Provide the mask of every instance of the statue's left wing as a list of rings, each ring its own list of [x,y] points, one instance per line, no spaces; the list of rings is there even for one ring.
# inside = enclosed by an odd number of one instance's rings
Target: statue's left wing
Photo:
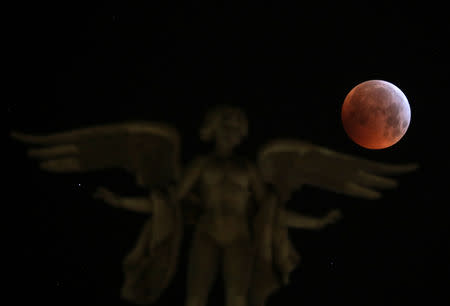
[[[250,299],[254,305],[263,305],[268,296],[288,280],[290,274],[299,262],[299,256],[289,239],[287,230],[289,226],[296,226],[288,220],[296,219],[298,223],[300,218],[290,218],[295,214],[284,209],[285,202],[289,200],[292,193],[297,190],[303,185],[308,185],[341,194],[368,199],[378,199],[381,195],[380,190],[397,186],[396,181],[386,175],[404,173],[412,171],[417,168],[416,164],[395,165],[371,161],[354,156],[333,151],[329,149],[306,142],[297,140],[276,140],[269,143],[259,151],[258,160],[258,167],[264,181],[273,186],[276,196],[261,209],[256,222],[256,232],[262,247],[257,256],[255,274],[250,289]]]
[[[373,161],[346,154],[340,153],[321,146],[298,140],[276,140],[263,147],[258,156],[258,164],[264,180],[268,183],[272,184],[286,201],[292,192],[298,189],[303,185],[309,185],[337,193],[368,199],[376,199],[381,197],[380,190],[397,187],[397,182],[393,179],[386,176],[414,171],[418,167],[415,163],[396,165]]]

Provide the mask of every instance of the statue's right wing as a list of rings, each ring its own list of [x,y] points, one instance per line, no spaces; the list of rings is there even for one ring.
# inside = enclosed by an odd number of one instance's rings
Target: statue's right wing
[[[45,170],[58,173],[73,172],[84,172],[110,168],[119,168],[127,170],[135,175],[139,185],[150,188],[157,187],[164,189],[174,182],[178,181],[181,169],[179,158],[179,151],[180,143],[177,131],[169,126],[151,122],[132,122],[83,128],[65,132],[48,135],[30,135],[16,132],[12,132],[12,137],[25,143],[35,145],[28,153],[32,157],[40,160],[40,167]],[[169,203],[167,198],[155,191],[149,199],[152,207],[152,215],[143,228],[136,245],[123,261],[124,281],[121,293],[123,298],[134,303],[147,304],[155,301],[169,284],[176,270],[181,240],[183,236],[183,218],[180,206],[175,203]]]
[[[163,124],[151,122],[130,122],[89,127],[47,135],[33,135],[16,132],[12,132],[11,136],[19,141],[40,147],[34,147],[29,150],[29,156],[40,160],[40,167],[44,170],[61,173],[66,172],[84,172],[109,168],[121,168],[127,170],[136,176],[138,184],[144,187],[158,186],[163,187],[173,181],[177,180],[180,174],[180,142],[178,132],[173,128]]]

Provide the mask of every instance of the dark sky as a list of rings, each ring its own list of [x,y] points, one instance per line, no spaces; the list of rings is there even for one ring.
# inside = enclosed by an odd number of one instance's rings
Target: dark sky
[[[183,140],[183,161],[210,149],[198,140],[198,129],[205,111],[211,106],[226,103],[240,106],[247,112],[250,122],[250,136],[238,151],[253,160],[260,145],[276,137],[292,137],[306,140],[343,152],[375,160],[398,163],[417,162],[422,166],[416,173],[399,176],[399,189],[386,192],[382,200],[370,201],[348,198],[310,188],[296,194],[288,207],[319,216],[334,208],[340,208],[345,216],[341,222],[321,232],[291,230],[291,236],[304,261],[292,276],[292,283],[271,297],[268,305],[405,305],[443,298],[449,279],[447,173],[449,169],[444,147],[448,138],[445,90],[449,81],[443,42],[449,38],[449,24],[445,9],[424,4],[394,7],[380,2],[349,5],[319,3],[312,5],[275,4],[224,5],[216,6],[207,1],[176,6],[126,1],[88,2],[62,1],[27,5],[13,8],[8,27],[11,73],[13,95],[6,104],[7,133],[12,130],[34,133],[44,133],[98,124],[134,120],[166,121],[179,129]],[[39,171],[36,163],[27,159],[25,147],[7,139],[7,187],[13,209],[6,217],[12,221],[9,231],[14,245],[8,250],[15,259],[13,284],[22,294],[15,297],[61,305],[128,305],[118,297],[122,280],[121,261],[133,244],[146,217],[112,208],[90,197],[99,185],[127,195],[142,193],[134,184],[133,178],[122,172],[106,171],[84,175],[54,175]],[[409,130],[401,141],[389,149],[372,151],[361,148],[349,140],[340,123],[340,107],[348,91],[359,83],[371,79],[382,79],[396,84],[409,99],[412,115]],[[185,290],[186,240],[176,279],[157,305],[183,305]],[[221,305],[222,294],[219,285],[213,290],[211,305]]]

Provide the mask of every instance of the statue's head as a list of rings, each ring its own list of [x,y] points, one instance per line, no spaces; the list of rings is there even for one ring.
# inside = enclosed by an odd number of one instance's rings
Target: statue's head
[[[221,145],[229,147],[233,147],[241,143],[242,139],[247,136],[248,130],[248,122],[245,114],[240,108],[229,106],[223,105],[225,106],[219,106],[208,112],[205,118],[205,121],[200,131],[200,136],[203,141],[210,141],[214,140]]]

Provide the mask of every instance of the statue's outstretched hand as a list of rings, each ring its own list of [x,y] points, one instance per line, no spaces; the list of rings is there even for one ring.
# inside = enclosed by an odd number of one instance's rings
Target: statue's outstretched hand
[[[340,210],[338,209],[333,209],[325,216],[323,220],[325,225],[333,224],[340,220],[342,218],[342,214]]]
[[[99,187],[94,194],[94,198],[100,199],[113,206],[117,207],[121,207],[121,201],[119,196],[107,189],[103,187]]]

